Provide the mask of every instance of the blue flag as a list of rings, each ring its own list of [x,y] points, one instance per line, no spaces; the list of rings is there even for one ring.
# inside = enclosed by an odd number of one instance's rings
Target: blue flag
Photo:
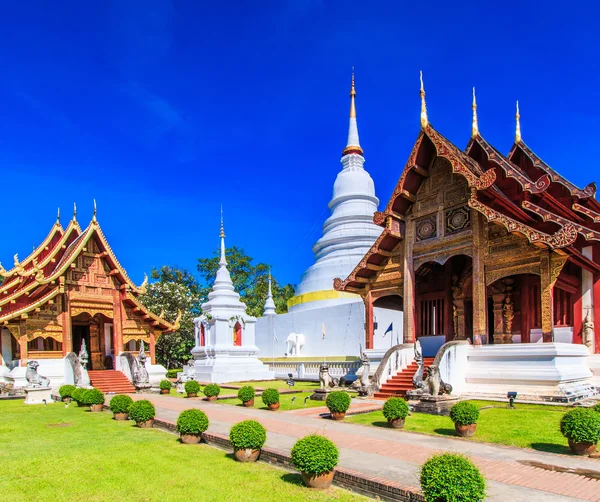
[[[389,326],[385,332],[383,336],[384,337],[388,334],[386,333],[393,332],[393,321]]]

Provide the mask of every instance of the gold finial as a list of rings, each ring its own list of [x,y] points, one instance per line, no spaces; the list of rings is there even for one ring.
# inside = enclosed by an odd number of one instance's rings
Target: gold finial
[[[93,222],[97,222],[97,208],[96,201],[94,198],[93,203],[94,207],[93,216]]]
[[[223,209],[221,204],[221,213],[220,232],[220,237],[223,238],[225,237],[224,227],[223,216]]]
[[[516,122],[515,139],[515,143],[518,143],[522,141],[520,123],[520,121],[519,104],[517,99],[516,106]]]
[[[145,272],[144,276],[144,280],[140,287],[139,288],[139,293],[141,294],[145,294],[147,293],[148,277],[148,276]]]
[[[73,219],[73,221],[76,221],[77,214],[77,210],[76,203],[74,202]]]
[[[57,218],[56,223],[59,224],[60,224],[60,208],[59,206],[57,213]]]
[[[472,138],[474,138],[479,135],[478,123],[477,110],[475,87],[473,87],[473,95],[472,108],[473,112],[472,123],[472,135],[471,133]]]
[[[420,71],[420,86],[421,108],[421,113],[420,118],[421,126],[424,130],[428,125],[428,119],[426,106],[424,85],[423,82],[422,71]]]
[[[350,94],[351,100],[350,114],[350,118],[356,118],[355,98],[356,94],[355,87],[354,66],[352,69],[351,88]]]

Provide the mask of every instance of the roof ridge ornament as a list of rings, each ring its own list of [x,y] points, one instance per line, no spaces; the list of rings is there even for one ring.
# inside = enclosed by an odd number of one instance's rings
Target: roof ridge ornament
[[[479,134],[477,108],[476,98],[475,87],[473,87],[473,93],[472,108],[473,112],[472,121],[472,128],[471,137],[474,138],[478,136]]]
[[[97,221],[97,208],[96,199],[94,199],[93,202],[93,208],[94,206],[93,214],[93,218],[92,220],[95,224]]]
[[[72,219],[75,223],[77,220],[77,209],[76,202],[74,202],[73,218]]]
[[[517,99],[516,104],[516,117],[515,115],[516,120],[515,139],[515,143],[520,143],[522,140],[520,122],[520,121],[519,103]]]
[[[60,225],[60,215],[61,215],[60,211],[60,207],[58,207],[57,216],[56,224]]]
[[[425,96],[426,94],[424,88],[423,77],[423,73],[424,72],[420,71],[420,87],[421,107],[421,111],[420,118],[421,128],[424,129],[429,125],[426,105]]]

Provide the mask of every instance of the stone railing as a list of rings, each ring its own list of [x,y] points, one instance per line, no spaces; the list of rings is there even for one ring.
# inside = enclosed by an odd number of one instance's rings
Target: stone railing
[[[375,383],[378,389],[392,377],[404,369],[414,361],[414,344],[399,344],[389,349],[386,353],[378,366],[374,376],[372,382]]]
[[[275,371],[275,378],[287,378],[291,372],[292,378],[306,380],[319,381],[319,369],[322,362],[297,360],[293,361],[272,362],[264,361],[271,371]],[[361,367],[361,361],[355,361],[333,362],[327,362],[329,369],[329,373],[332,377],[339,378],[344,377],[346,381],[351,382],[357,378],[356,371]]]

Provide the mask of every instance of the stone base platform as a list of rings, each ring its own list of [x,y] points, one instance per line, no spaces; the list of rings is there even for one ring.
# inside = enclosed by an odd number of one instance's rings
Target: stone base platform
[[[45,388],[25,388],[25,404],[51,404],[54,402],[52,398],[52,390],[49,386]]]
[[[413,406],[413,411],[430,414],[448,416],[450,411],[450,408],[459,401],[459,397],[450,395],[440,395],[436,396],[424,395],[420,397],[418,402]]]
[[[325,389],[318,388],[320,389],[315,389],[313,393],[310,397],[310,400],[321,401],[326,401],[327,397],[327,396],[331,391],[331,389]]]

